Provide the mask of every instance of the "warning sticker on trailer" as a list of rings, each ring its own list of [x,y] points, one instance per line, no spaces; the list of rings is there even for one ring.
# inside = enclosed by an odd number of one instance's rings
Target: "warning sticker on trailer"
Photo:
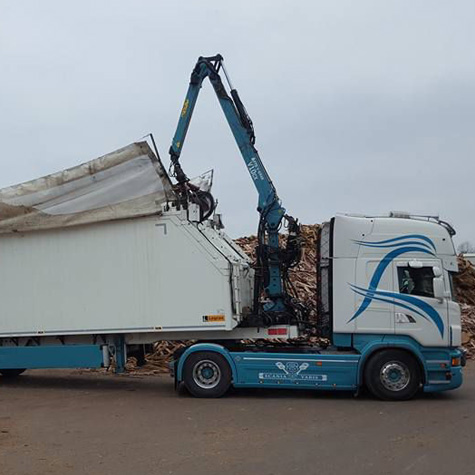
[[[201,318],[203,318],[203,322],[224,322],[225,320],[225,315],[223,314],[216,314],[214,315],[206,315]]]
[[[275,365],[281,372],[263,372],[259,373],[259,379],[276,380],[289,380],[314,381],[323,382],[327,381],[327,375],[323,374],[308,374],[303,372],[309,368],[309,363],[290,362],[284,363],[280,362],[276,362]]]

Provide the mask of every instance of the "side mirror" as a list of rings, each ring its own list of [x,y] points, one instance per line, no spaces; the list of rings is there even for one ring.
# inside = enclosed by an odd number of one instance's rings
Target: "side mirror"
[[[444,274],[442,274],[442,271],[439,266],[435,266],[434,265],[433,270],[434,277],[440,277]]]
[[[441,302],[442,302],[445,296],[445,288],[444,281],[442,276],[438,276],[440,277],[436,277],[433,279],[434,297],[437,299]]]

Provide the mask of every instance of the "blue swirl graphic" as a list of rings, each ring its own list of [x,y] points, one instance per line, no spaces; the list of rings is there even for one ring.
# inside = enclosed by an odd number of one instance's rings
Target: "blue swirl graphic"
[[[399,241],[403,241],[409,239],[414,239],[419,240],[419,244],[426,245],[425,243],[421,243],[420,240],[424,241],[430,245],[435,252],[436,248],[434,243],[431,239],[426,236],[417,234],[410,234],[386,240],[369,242],[365,241],[354,241],[360,245],[367,246],[382,245],[391,243],[395,243]]]
[[[433,307],[423,300],[411,295],[405,294],[401,294],[385,291],[377,290],[372,292],[373,296],[370,300],[377,300],[389,303],[392,303],[400,307],[411,311],[419,315],[428,320],[427,315],[437,327],[442,337],[444,336],[444,324],[440,315]],[[362,296],[370,292],[369,291],[360,287],[352,286],[354,291]],[[393,298],[394,301],[383,299],[377,296]],[[417,308],[413,308],[408,305],[404,305],[407,303]],[[419,311],[417,309],[420,309],[425,315]]]
[[[410,295],[378,290],[377,288],[385,271],[394,259],[405,253],[418,252],[434,256],[436,255],[430,249],[436,250],[435,246],[432,240],[425,236],[412,234],[376,242],[354,241],[358,244],[365,247],[386,248],[394,248],[383,257],[379,263],[371,278],[368,289],[363,288],[350,284],[353,291],[364,298],[360,306],[348,322],[352,321],[362,314],[368,307],[373,299],[379,301],[393,304],[411,311],[424,318],[432,320],[437,327],[442,337],[444,334],[444,324],[440,315],[433,307],[423,300]]]

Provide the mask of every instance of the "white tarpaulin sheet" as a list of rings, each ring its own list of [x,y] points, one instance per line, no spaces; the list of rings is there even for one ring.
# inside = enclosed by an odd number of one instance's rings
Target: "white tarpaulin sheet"
[[[0,190],[0,233],[31,231],[63,227],[156,214],[160,213],[163,203],[174,198],[171,182],[162,164],[152,151],[146,142],[139,142],[75,167],[50,175]]]

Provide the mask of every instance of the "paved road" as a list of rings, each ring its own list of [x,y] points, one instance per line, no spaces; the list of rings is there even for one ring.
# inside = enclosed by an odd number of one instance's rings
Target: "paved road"
[[[301,391],[239,390],[220,400],[201,400],[175,395],[170,377],[121,376],[77,371],[44,371],[27,373],[15,381],[0,383],[0,475],[62,474],[114,475],[183,474],[300,474],[468,474],[475,474],[475,363],[466,369],[466,381],[462,388],[451,393],[424,396],[416,400],[403,403],[386,403],[363,397],[355,399],[349,394],[326,394]]]

